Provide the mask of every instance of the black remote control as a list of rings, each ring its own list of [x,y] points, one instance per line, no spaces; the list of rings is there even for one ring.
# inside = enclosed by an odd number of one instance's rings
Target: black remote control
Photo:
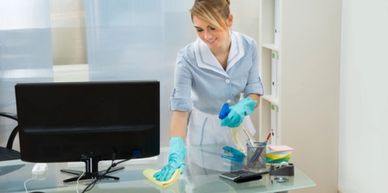
[[[262,173],[255,173],[250,171],[244,170],[237,170],[239,171],[235,171],[223,173],[220,176],[220,177],[226,179],[231,180],[237,183],[247,182],[249,181],[258,180],[262,179]]]

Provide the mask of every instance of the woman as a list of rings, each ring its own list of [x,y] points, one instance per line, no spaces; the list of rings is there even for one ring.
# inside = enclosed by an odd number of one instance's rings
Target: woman
[[[177,56],[174,87],[171,97],[171,107],[172,113],[170,135],[171,135],[169,157],[168,163],[158,172],[154,176],[158,181],[167,181],[177,169],[184,170],[186,153],[185,139],[187,130],[187,143],[192,145],[213,144],[233,144],[227,127],[238,127],[245,117],[253,112],[259,101],[260,96],[264,93],[258,70],[256,45],[253,39],[239,33],[230,31],[233,21],[233,17],[230,13],[229,0],[196,0],[191,10],[191,18],[198,37],[197,40],[180,50]],[[227,117],[220,121],[217,117],[220,107],[227,101],[232,102],[231,110]],[[241,94],[244,94],[244,99],[240,100]]]

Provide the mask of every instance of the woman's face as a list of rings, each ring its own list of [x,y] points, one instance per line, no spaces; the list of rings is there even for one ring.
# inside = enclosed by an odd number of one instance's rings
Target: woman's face
[[[221,29],[218,29],[213,26],[209,23],[202,20],[195,16],[193,16],[193,24],[196,29],[196,32],[199,38],[206,43],[211,50],[217,50],[229,47],[230,39],[229,34],[229,30]],[[232,19],[230,15],[230,20],[228,17],[227,21],[228,29],[229,29]]]

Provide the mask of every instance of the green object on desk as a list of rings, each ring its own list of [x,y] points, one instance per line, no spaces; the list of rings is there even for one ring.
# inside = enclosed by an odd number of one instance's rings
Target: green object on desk
[[[266,156],[266,162],[269,163],[279,163],[288,162],[291,157],[291,153],[278,154],[274,154],[268,153]]]

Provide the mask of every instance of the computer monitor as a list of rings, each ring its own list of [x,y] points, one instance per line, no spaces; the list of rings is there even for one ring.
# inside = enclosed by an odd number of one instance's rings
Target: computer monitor
[[[98,169],[98,161],[103,160],[121,159],[144,158],[159,155],[160,127],[160,94],[158,81],[123,81],[119,82],[75,82],[57,83],[53,82],[45,83],[20,83],[15,85],[16,102],[18,119],[21,160],[35,162],[67,162],[84,161],[86,165],[84,178],[94,178],[101,173]]]

